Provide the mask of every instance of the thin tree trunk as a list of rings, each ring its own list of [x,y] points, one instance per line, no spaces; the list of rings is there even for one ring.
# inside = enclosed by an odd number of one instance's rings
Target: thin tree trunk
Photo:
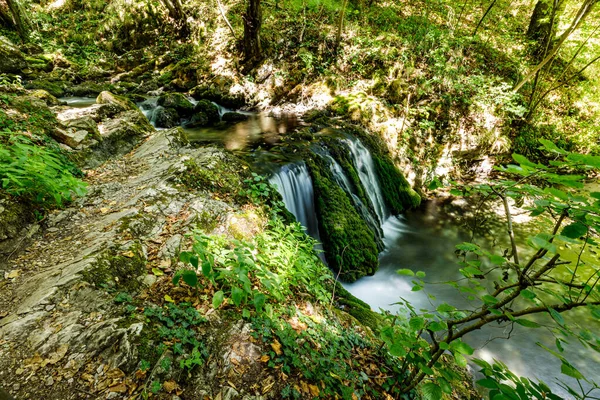
[[[478,30],[481,25],[488,14],[491,10],[495,4],[497,0],[493,0],[479,21],[472,35],[473,37],[476,36]]]
[[[581,6],[576,16],[567,30],[562,34],[557,43],[541,62],[524,78],[513,88],[513,92],[517,92],[532,78],[549,62],[554,59],[554,58],[566,40],[580,25],[590,12],[594,5],[600,0],[585,0]]]
[[[262,57],[262,50],[260,38],[260,30],[262,22],[262,14],[260,4],[260,0],[248,0],[247,8],[246,12],[243,16],[244,28],[244,61],[251,64],[258,62]]]
[[[27,41],[31,30],[31,27],[28,19],[24,11],[20,5],[17,0],[6,0],[8,6],[11,13],[13,19],[14,25],[19,35],[23,41]]]
[[[220,13],[226,24],[230,30],[235,40],[237,41],[237,37],[234,30],[227,17],[220,1],[221,0],[216,0]]]
[[[345,13],[348,2],[348,0],[344,0],[340,14],[337,31],[335,45],[335,52],[337,53],[338,50],[341,42],[341,38],[343,30]]]

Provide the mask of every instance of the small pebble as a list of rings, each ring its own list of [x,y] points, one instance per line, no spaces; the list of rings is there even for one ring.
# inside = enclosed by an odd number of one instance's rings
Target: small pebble
[[[46,379],[45,384],[48,386],[52,386],[54,384],[54,380],[51,376]]]

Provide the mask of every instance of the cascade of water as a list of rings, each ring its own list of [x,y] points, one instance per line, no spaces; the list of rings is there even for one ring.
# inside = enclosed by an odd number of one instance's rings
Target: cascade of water
[[[328,162],[334,178],[336,182],[350,197],[355,208],[371,229],[375,235],[376,241],[381,249],[378,250],[383,250],[383,244],[382,239],[383,235],[383,231],[377,218],[377,216],[374,216],[371,211],[356,194],[347,176],[343,169],[335,159],[328,153],[325,150],[322,155]]]
[[[145,100],[137,104],[141,111],[151,124],[153,126],[155,126],[155,116],[158,109],[158,97],[153,97]]]
[[[389,215],[382,193],[371,154],[358,139],[353,138],[343,140],[349,147],[352,159],[359,176],[359,178],[372,204],[381,224],[383,224]]]
[[[269,182],[277,187],[279,193],[282,195],[285,206],[307,230],[307,233],[315,239],[319,240],[318,222],[317,221],[314,203],[314,192],[311,178],[305,163],[303,163],[285,165],[269,179]]]

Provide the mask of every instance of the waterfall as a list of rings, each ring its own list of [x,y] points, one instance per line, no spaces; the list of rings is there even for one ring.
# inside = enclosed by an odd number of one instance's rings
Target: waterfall
[[[319,236],[318,225],[314,203],[314,192],[311,178],[305,163],[303,163],[285,165],[269,179],[270,183],[276,186],[283,199],[285,206],[307,230],[307,233],[312,237],[319,240]]]
[[[371,154],[358,139],[353,138],[344,140],[348,147],[360,180],[372,204],[381,224],[383,224],[389,215],[382,193]]]
[[[137,104],[141,111],[151,124],[153,126],[155,126],[155,119],[156,112],[159,108],[158,103],[158,97],[152,97]]]
[[[328,162],[334,178],[337,184],[349,195],[354,207],[373,232],[377,243],[378,243],[379,250],[383,250],[383,231],[377,218],[377,216],[374,216],[368,206],[364,204],[362,200],[356,194],[351,183],[343,169],[335,159],[327,152],[324,149],[321,154]]]

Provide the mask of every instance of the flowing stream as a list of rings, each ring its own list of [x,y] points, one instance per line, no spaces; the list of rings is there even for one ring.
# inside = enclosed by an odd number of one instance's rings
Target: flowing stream
[[[402,299],[409,301],[417,309],[434,309],[441,301],[465,309],[476,307],[454,288],[440,282],[462,279],[454,252],[455,245],[470,239],[456,225],[440,223],[451,219],[433,202],[403,216],[391,216],[385,205],[371,154],[358,139],[343,136],[339,139],[346,145],[367,196],[369,205],[359,199],[343,169],[327,151],[314,150],[318,155],[326,159],[337,184],[345,190],[355,207],[383,243],[379,259],[380,266],[375,275],[362,278],[354,283],[344,285],[347,290],[370,305],[375,310],[399,311],[398,302]],[[306,229],[308,234],[319,240],[319,232],[312,181],[305,163],[281,150],[286,148],[285,134],[302,123],[293,117],[276,118],[260,114],[249,114],[248,120],[234,124],[187,130],[189,138],[196,141],[217,143],[232,151],[241,152],[254,161],[257,171],[271,174],[270,182],[276,185],[287,208]],[[560,373],[560,361],[538,346],[538,342],[554,350],[555,336],[544,328],[533,329],[503,324],[491,326],[469,333],[464,340],[476,349],[474,356],[492,362],[495,358],[507,364],[512,371],[519,375],[542,380],[561,396],[571,398],[556,382],[557,378],[576,387],[576,381]],[[585,375],[598,381],[600,377],[600,357],[572,340],[565,348],[564,356]],[[427,285],[424,291],[412,292],[412,278],[398,275],[396,271],[402,268],[425,272]],[[593,331],[600,331],[600,323],[583,318],[583,314],[576,311],[565,317],[568,322],[576,321]],[[154,99],[139,105],[151,122],[157,106]],[[545,316],[535,316],[537,323],[550,322]],[[504,235],[505,231],[499,231],[498,236]],[[435,295],[434,300],[428,294]]]

